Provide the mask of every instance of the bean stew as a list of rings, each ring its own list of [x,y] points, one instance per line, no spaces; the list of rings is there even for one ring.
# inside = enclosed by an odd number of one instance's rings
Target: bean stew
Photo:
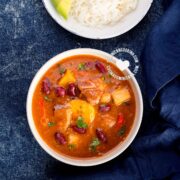
[[[57,152],[65,155],[84,158],[89,157],[100,156],[106,153],[124,140],[127,136],[133,124],[135,115],[135,98],[131,87],[128,81],[120,81],[112,77],[107,70],[107,65],[110,65],[112,70],[118,75],[124,76],[122,72],[113,64],[101,58],[90,55],[79,55],[66,58],[50,68],[44,75],[38,84],[33,95],[32,112],[36,127],[41,137],[47,144],[49,146]]]

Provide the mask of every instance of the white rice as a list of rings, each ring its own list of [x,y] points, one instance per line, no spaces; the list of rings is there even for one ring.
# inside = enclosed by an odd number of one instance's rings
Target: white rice
[[[79,22],[87,26],[90,26],[95,27],[105,25],[114,24],[119,21],[125,16],[132,11],[136,9],[138,1],[139,0],[72,0],[71,16],[72,16]]]

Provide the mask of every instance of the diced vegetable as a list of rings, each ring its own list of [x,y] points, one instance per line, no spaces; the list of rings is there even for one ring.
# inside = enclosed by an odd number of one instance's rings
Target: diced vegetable
[[[124,102],[122,105],[126,106],[130,106],[130,101],[126,101],[128,102]]]
[[[77,117],[76,118],[80,116],[82,116],[84,118],[84,122],[88,125],[91,123],[92,123],[95,118],[95,110],[93,106],[85,101],[81,100],[72,100],[70,103],[73,115],[73,117]]]
[[[77,127],[80,128],[87,128],[88,126],[84,121],[83,117],[79,116],[76,123],[77,123]]]
[[[85,64],[84,63],[80,63],[78,66],[78,70],[85,70],[86,68]]]
[[[72,133],[70,134],[69,134],[68,138],[68,142],[69,144],[73,144],[74,146],[78,147],[81,142],[81,137],[82,135]]]
[[[107,70],[103,64],[97,61],[95,65],[96,69],[100,72],[103,73],[107,73]]]
[[[99,123],[99,127],[100,127],[106,132],[110,129],[114,127],[116,125],[117,121],[117,119],[112,115],[108,113],[102,113],[101,117],[102,119],[100,125]]]
[[[59,81],[58,83],[60,87],[61,86],[64,87],[71,83],[75,83],[76,81],[76,80],[72,71],[68,70],[67,69],[64,75]]]
[[[112,95],[115,105],[118,106],[125,102],[129,101],[131,97],[129,90],[125,87],[119,87],[119,88],[113,91]]]
[[[100,144],[100,142],[98,138],[94,138],[91,143],[90,146],[90,150],[92,151],[96,151],[97,146],[101,145]]]
[[[66,71],[66,69],[61,67],[60,66],[59,72],[61,75],[65,73]]]
[[[104,143],[107,143],[107,138],[105,134],[102,129],[98,128],[96,130],[96,134],[99,140]]]
[[[52,102],[52,99],[47,96],[44,96],[44,100],[48,102]]]
[[[75,147],[75,144],[68,144],[68,149],[71,150],[75,149],[76,145]]]
[[[54,136],[57,143],[63,145],[67,143],[67,142],[64,135],[62,133],[58,132],[56,132]]]
[[[43,126],[47,126],[47,124],[49,120],[46,116],[45,106],[44,101],[45,100],[41,97],[39,101],[39,105],[40,117],[41,118],[40,121]]]
[[[42,85],[42,92],[48,95],[50,94],[51,90],[51,84],[49,79],[47,78],[43,80]]]
[[[123,136],[125,134],[126,130],[126,126],[124,126],[126,125],[122,126],[118,132],[119,137],[120,136]]]
[[[63,16],[63,18],[67,20],[68,19],[69,11],[70,13],[71,4],[71,0],[51,0],[58,13],[62,16]]]
[[[103,103],[109,103],[111,100],[111,94],[109,93],[104,93],[101,98],[100,102]]]
[[[48,122],[48,127],[52,127],[56,125],[56,123],[54,122]]]
[[[55,88],[55,93],[57,97],[64,97],[66,94],[66,90],[62,87],[59,87]]]
[[[111,110],[111,106],[107,104],[101,104],[99,107],[99,111],[102,112],[107,112]]]
[[[72,96],[79,96],[80,95],[80,91],[78,87],[73,83],[72,83],[68,85],[67,91],[67,95]]]
[[[124,117],[122,113],[119,113],[118,115],[117,122],[116,126],[119,128],[123,126],[125,122]]]
[[[70,109],[58,109],[60,110],[55,110],[54,112],[54,116],[57,122],[58,128],[61,132],[66,132],[67,129],[70,125],[72,117],[72,110]]]

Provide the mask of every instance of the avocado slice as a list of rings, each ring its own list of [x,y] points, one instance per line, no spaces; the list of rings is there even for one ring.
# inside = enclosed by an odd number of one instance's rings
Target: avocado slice
[[[51,0],[51,1],[59,14],[65,19],[66,19],[67,21],[68,17],[70,11],[71,5],[71,0]]]

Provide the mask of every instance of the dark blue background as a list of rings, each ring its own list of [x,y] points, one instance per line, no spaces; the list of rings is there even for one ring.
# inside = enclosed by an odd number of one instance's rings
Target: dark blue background
[[[82,168],[72,167],[61,163],[55,160],[42,150],[33,137],[31,133],[27,122],[25,105],[28,88],[33,77],[40,67],[49,59],[59,53],[69,49],[81,47],[87,47],[99,49],[110,52],[116,48],[121,47],[131,48],[140,58],[144,45],[146,36],[151,28],[163,13],[162,4],[161,0],[155,0],[148,14],[141,22],[141,23],[129,32],[119,37],[107,40],[88,40],[72,34],[63,29],[51,19],[43,6],[41,0],[0,0],[0,179],[51,179],[59,177],[59,179],[80,179],[80,174],[82,179],[101,179],[100,173],[104,173],[104,179],[115,179],[112,177],[120,177],[124,172],[126,167],[126,172],[130,167],[128,166],[131,155],[131,147],[119,157],[108,163],[100,166],[88,168]],[[143,76],[143,70],[136,76],[143,92],[145,108],[145,112],[142,126],[139,135],[146,131],[147,122],[152,125],[153,118],[156,114],[149,106],[146,97]],[[136,175],[139,169],[131,169]],[[117,162],[119,162],[119,166],[117,169]]]

